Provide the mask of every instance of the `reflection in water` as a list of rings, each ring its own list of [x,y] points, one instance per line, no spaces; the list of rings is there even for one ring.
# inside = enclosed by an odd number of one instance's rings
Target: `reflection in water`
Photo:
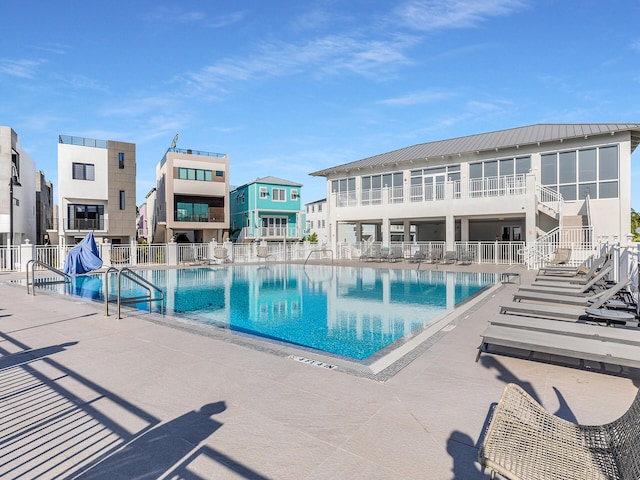
[[[395,270],[356,267],[312,266],[276,264],[272,265],[143,271],[137,272],[165,291],[167,312],[206,323],[283,341],[357,359],[364,359],[415,330],[422,327],[444,312],[495,281],[493,274],[462,272]],[[102,277],[90,276],[77,283],[74,289],[84,296],[96,297],[89,292],[102,291]],[[125,294],[141,294],[125,281],[122,287]],[[117,285],[112,275],[110,291],[115,292]],[[140,309],[148,308],[148,304],[140,303]]]

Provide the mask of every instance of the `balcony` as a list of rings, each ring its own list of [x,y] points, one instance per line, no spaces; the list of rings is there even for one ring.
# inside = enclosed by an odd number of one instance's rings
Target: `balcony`
[[[299,233],[298,229],[294,226],[289,226],[285,227],[244,227],[242,230],[241,238],[248,239],[253,239],[257,240],[261,239],[268,240],[296,240],[302,237]]]
[[[451,182],[453,189],[451,193],[447,193],[447,183],[440,183],[378,189],[358,190],[347,192],[334,192],[331,197],[335,207],[377,206],[385,204],[392,204],[415,203],[449,200],[448,194],[451,200],[517,196],[526,195],[526,175],[519,175],[492,177]]]
[[[66,231],[106,231],[108,228],[108,222],[106,222],[104,217],[93,219],[89,219],[79,218],[71,219],[65,218],[64,223]]]

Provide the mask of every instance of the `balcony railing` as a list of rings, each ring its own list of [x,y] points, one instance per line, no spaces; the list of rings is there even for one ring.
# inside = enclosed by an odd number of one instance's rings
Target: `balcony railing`
[[[101,217],[97,219],[83,219],[79,218],[71,219],[65,218],[64,223],[68,231],[75,231],[92,230],[105,231],[105,224],[104,217]]]
[[[246,239],[297,239],[301,237],[300,233],[296,227],[287,226],[289,227],[244,227],[242,231],[242,236]]]
[[[390,204],[395,204],[438,201],[446,199],[446,183],[436,183],[434,184],[404,186],[379,189],[358,190],[347,192],[336,192],[332,194],[336,207],[371,206],[380,205],[385,201]],[[526,178],[524,174],[510,176],[490,177],[479,179],[471,179],[465,182],[459,181],[453,182],[453,199],[513,196],[526,194]]]

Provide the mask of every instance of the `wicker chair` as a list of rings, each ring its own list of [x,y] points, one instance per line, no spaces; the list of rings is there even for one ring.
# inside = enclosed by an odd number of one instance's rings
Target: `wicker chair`
[[[511,480],[534,480],[615,479],[640,479],[640,390],[631,406],[619,419],[607,424],[595,426],[580,425],[559,418],[549,413],[520,387],[509,383],[494,411],[479,451],[479,463],[491,471],[491,479],[497,473]]]

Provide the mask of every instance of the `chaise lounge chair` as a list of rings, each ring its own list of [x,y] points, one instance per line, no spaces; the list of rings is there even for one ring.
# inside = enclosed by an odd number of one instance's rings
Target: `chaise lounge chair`
[[[605,254],[593,262],[592,266],[587,269],[586,266],[568,270],[570,269],[540,275],[540,272],[533,282],[539,285],[543,283],[548,284],[568,283],[573,284],[582,284],[586,283],[592,279],[610,258],[610,254]]]
[[[571,258],[572,250],[571,248],[565,248],[559,247],[554,252],[554,257],[549,261],[545,265],[542,269],[547,269],[551,267],[559,267],[557,266],[567,267]]]
[[[596,275],[588,282],[584,285],[576,284],[562,284],[554,285],[540,284],[524,285],[519,288],[519,290],[524,291],[572,295],[579,295],[583,296],[599,287],[606,287],[605,279],[613,270],[613,266],[609,263]]]
[[[529,480],[554,480],[562,478],[566,480],[615,479],[640,479],[640,453],[637,448],[640,437],[640,390],[628,410],[620,418],[603,425],[582,425],[564,420],[550,413],[520,387],[514,384],[508,384],[492,414],[490,422],[484,434],[479,451],[479,461],[482,466],[494,472],[510,479]]]
[[[602,291],[585,296],[578,296],[563,294],[559,294],[522,290],[518,290],[513,297],[513,302],[519,302],[523,300],[527,300],[536,302],[583,306],[586,307],[592,306],[593,303],[603,299],[606,301],[614,297],[623,288],[629,283],[628,279],[616,284]]]

